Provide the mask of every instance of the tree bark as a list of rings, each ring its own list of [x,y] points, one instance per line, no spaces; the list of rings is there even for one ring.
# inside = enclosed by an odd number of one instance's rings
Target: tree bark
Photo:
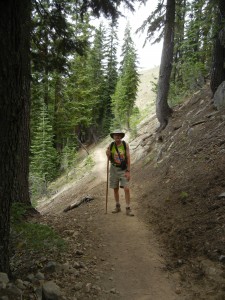
[[[225,1],[223,0],[219,0],[218,7],[218,24],[217,24],[220,29],[217,34],[215,39],[213,53],[212,57],[212,61],[211,78],[210,85],[213,95],[214,95],[218,87],[225,79],[225,69],[224,65],[225,61],[225,41],[220,37],[225,35],[224,34],[225,30],[224,24],[225,18]]]
[[[27,155],[28,151],[27,146],[28,137],[26,127],[29,120],[27,116],[29,104],[29,92],[30,74],[29,51],[30,29],[30,20],[31,4],[30,0],[17,1],[17,0],[6,0],[0,2],[0,50],[0,83],[0,139],[1,143],[0,154],[1,158],[0,163],[0,272],[4,272],[9,273],[10,269],[9,262],[9,243],[10,221],[10,208],[15,196],[15,183],[20,177],[18,173],[21,167],[20,163],[21,155]],[[24,167],[27,172],[27,157],[23,157],[25,162]],[[24,144],[19,140],[25,138]]]
[[[176,18],[175,16],[176,29],[177,33],[174,42],[174,47],[173,62],[174,62],[171,73],[171,79],[174,84],[180,84],[182,78],[180,72],[181,74],[180,68],[178,64],[178,61],[182,61],[184,59],[182,58],[183,54],[182,48],[181,46],[184,40],[185,30],[185,25],[184,27],[185,21],[186,9],[184,9],[184,7],[186,8],[186,0],[178,0],[180,1],[177,1]]]
[[[158,120],[160,124],[156,131],[160,132],[167,126],[169,117],[171,116],[172,110],[169,106],[168,103],[169,86],[173,60],[174,40],[174,34],[175,12],[175,0],[167,0],[166,11],[166,17],[164,37],[163,47],[161,61],[159,74],[158,89],[156,103],[156,115]]]
[[[30,123],[30,100],[29,102],[30,97],[28,97],[24,104],[22,108],[21,115],[22,113],[23,118],[21,118],[20,131],[19,129],[18,145],[17,166],[15,169],[14,187],[12,192],[13,192],[12,196],[13,202],[19,202],[25,204],[30,211],[32,205],[30,200],[29,187],[29,160],[30,138],[30,129],[29,131]],[[28,81],[27,85],[28,93],[30,89]]]
[[[225,61],[225,49],[221,44],[219,39],[217,36],[215,43],[214,42],[213,56],[213,60],[211,72],[211,79],[210,84],[211,90],[213,94],[214,95],[218,87],[222,82],[225,78],[224,59]]]

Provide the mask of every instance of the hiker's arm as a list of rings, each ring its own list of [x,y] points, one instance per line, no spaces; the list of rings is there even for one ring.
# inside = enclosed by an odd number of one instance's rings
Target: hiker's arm
[[[131,165],[130,158],[130,151],[129,146],[130,145],[126,144],[126,151],[127,163],[127,167],[126,174],[129,178],[130,176],[130,163]]]

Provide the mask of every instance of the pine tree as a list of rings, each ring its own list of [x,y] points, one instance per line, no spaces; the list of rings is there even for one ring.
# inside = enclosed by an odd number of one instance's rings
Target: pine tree
[[[75,134],[80,140],[86,139],[87,129],[91,126],[92,122],[92,107],[96,105],[93,101],[93,96],[95,92],[95,86],[93,86],[91,79],[90,81],[88,62],[87,56],[76,55],[71,63],[71,73],[70,77],[66,81],[67,87],[65,97],[65,107],[66,117],[69,121],[68,124],[67,135]]]
[[[72,40],[69,42],[72,43],[71,47],[64,47],[60,45],[62,37],[55,34],[59,31],[66,31],[66,34],[72,37],[78,42],[85,46],[80,53],[85,56],[84,50],[88,51],[88,40],[91,33],[90,31],[92,27],[89,22],[89,15],[87,14],[83,16],[83,22],[78,14],[75,14],[73,18],[73,24],[63,24],[67,26],[61,28],[60,24],[56,24],[58,31],[52,33],[49,29],[52,20],[47,22],[48,39],[44,41],[42,45],[38,48],[33,43],[33,53],[39,56],[43,52],[40,50],[46,46],[48,55],[42,57],[43,61],[40,65],[34,59],[33,64],[33,76],[34,78],[32,86],[32,133],[36,118],[39,114],[39,109],[42,105],[41,100],[45,99],[49,115],[49,119],[53,128],[54,143],[54,147],[57,151],[60,162],[64,160],[64,147],[70,148],[69,152],[74,153],[76,149],[76,125],[73,124],[76,116],[73,116],[73,111],[71,103],[71,99],[67,95],[75,93],[73,92],[74,84],[70,86],[70,78],[73,72],[76,72],[76,76],[82,73],[82,69],[72,70],[73,66],[71,62],[72,59],[71,50],[74,49]],[[35,29],[42,32],[43,28],[42,24]],[[77,52],[73,55],[76,57],[80,56]],[[70,6],[67,13],[71,13]],[[77,5],[77,10],[79,11],[79,5]],[[86,115],[86,113],[83,109],[83,114]],[[62,169],[59,163],[60,171]]]
[[[180,90],[185,91],[194,90],[200,87],[204,83],[204,79],[209,72],[210,58],[212,49],[211,36],[210,38],[212,32],[210,19],[213,17],[213,12],[211,4],[204,0],[199,0],[185,5],[181,1],[179,6],[176,7],[176,24],[180,24],[180,27],[176,25],[175,42],[175,54],[174,52],[175,59],[173,67],[173,82]],[[180,16],[182,11],[183,11],[182,18],[177,21]],[[183,24],[185,20],[185,27]]]
[[[137,56],[135,48],[131,36],[131,29],[128,23],[125,30],[124,38],[124,42],[122,48],[122,59],[121,63],[119,81],[118,81],[114,95],[112,97],[112,108],[115,118],[115,124],[126,125],[129,130],[130,128],[130,119],[135,103],[137,92],[139,80],[139,75],[137,69]]]
[[[166,73],[172,67],[172,76],[168,76],[167,82],[163,82],[159,89],[159,93],[162,93],[166,86],[167,91],[160,97],[164,103],[161,109],[164,113],[161,113],[161,121],[165,126],[171,113],[168,101],[171,104],[176,103],[176,98],[182,98],[181,94],[189,92],[202,86],[209,73],[211,63],[212,43],[215,34],[218,30],[215,11],[218,1],[200,0],[194,1],[180,0],[174,1],[167,1],[166,6],[162,1],[158,1],[157,7],[145,21],[138,31],[143,31],[147,28],[147,36],[146,41],[153,40],[152,44],[160,41],[166,34],[168,27],[168,20],[167,13],[170,7],[175,7],[175,23],[170,26],[172,30],[163,54],[162,52],[162,59],[165,61],[166,56],[170,56],[170,60],[160,74],[159,81],[159,85]],[[219,70],[222,64],[220,62],[214,70]],[[157,104],[158,115],[160,116],[160,108]],[[174,48],[172,52],[169,50],[174,43]]]
[[[107,36],[106,43],[106,73],[105,78],[106,82],[105,97],[106,100],[104,112],[103,127],[103,134],[108,134],[110,129],[111,121],[113,119],[112,104],[111,95],[113,95],[114,94],[118,78],[117,64],[117,49],[118,45],[117,28],[117,23],[112,21],[108,30],[109,32]]]
[[[99,27],[95,32],[93,46],[90,51],[88,57],[88,72],[90,80],[90,84],[94,87],[94,91],[92,94],[92,125],[89,131],[90,136],[92,140],[96,141],[101,134],[103,125],[104,112],[106,105],[106,94],[105,67],[104,62],[105,64],[105,28],[101,23]]]
[[[53,146],[53,134],[52,127],[49,120],[47,107],[43,100],[41,112],[38,119],[38,123],[35,131],[33,141],[31,147],[31,162],[30,166],[31,170],[31,181],[36,182],[42,186],[42,192],[46,191],[47,186],[50,181],[55,178],[56,174],[56,157],[57,159],[56,151]]]

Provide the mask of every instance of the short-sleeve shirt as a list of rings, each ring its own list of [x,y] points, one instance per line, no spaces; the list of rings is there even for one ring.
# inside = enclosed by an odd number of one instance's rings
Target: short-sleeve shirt
[[[125,160],[126,159],[125,154],[126,156],[126,151],[124,146],[122,142],[119,146],[117,145],[118,150],[120,154],[120,158],[119,157],[119,156],[116,150],[115,145],[114,143],[111,150],[112,156],[112,164],[118,165],[122,164],[121,163],[120,159],[123,160]]]

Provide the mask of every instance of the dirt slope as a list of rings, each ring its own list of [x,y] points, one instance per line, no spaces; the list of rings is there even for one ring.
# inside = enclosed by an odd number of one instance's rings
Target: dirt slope
[[[224,273],[225,238],[225,210],[224,197],[220,196],[225,190],[225,135],[224,131],[225,119],[225,111],[215,111],[212,104],[209,86],[205,86],[191,97],[182,105],[175,108],[173,116],[168,126],[160,136],[154,135],[143,141],[143,145],[149,144],[145,157],[134,165],[134,189],[140,189],[140,177],[141,179],[142,201],[141,208],[144,218],[154,229],[155,233],[166,249],[167,268],[173,272],[179,272],[183,288],[189,288],[192,292],[193,299],[225,299]],[[148,126],[145,131],[149,133]]]

